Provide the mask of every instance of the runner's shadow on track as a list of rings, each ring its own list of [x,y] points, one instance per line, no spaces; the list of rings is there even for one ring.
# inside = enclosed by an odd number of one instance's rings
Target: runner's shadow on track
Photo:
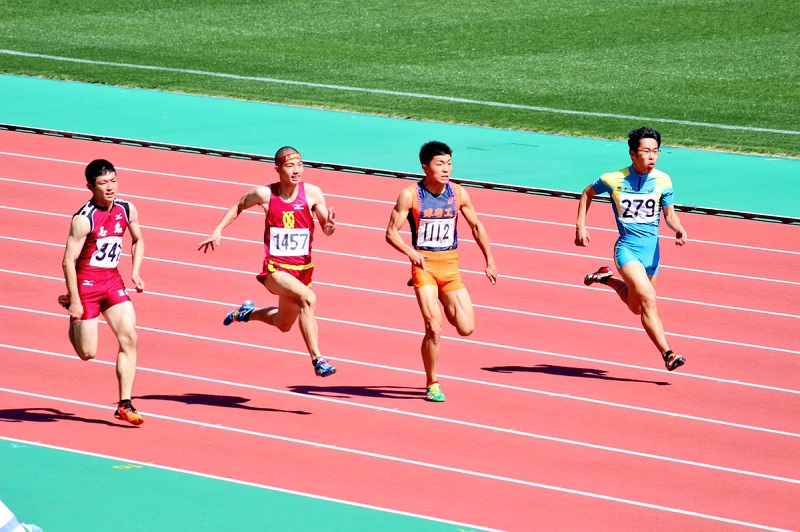
[[[310,415],[311,412],[295,410],[287,410],[265,407],[257,407],[244,404],[251,399],[235,396],[194,393],[187,393],[182,395],[150,395],[138,396],[134,399],[149,400],[156,400],[182,402],[188,405],[201,405],[257,411],[270,412],[287,413],[299,415]]]
[[[425,397],[425,391],[414,387],[380,386],[316,386],[298,385],[289,387],[292,392],[300,394],[333,398],[348,398],[354,396],[395,399],[420,399]]]
[[[634,382],[652,384],[659,386],[666,386],[671,384],[669,382],[661,381],[652,381],[615,377],[607,375],[607,371],[590,368],[584,368],[561,366],[545,364],[541,364],[536,366],[508,366],[486,367],[482,368],[483,370],[497,373],[507,373],[522,372],[541,373],[560,376],[585,378],[624,382]]]
[[[97,424],[122,428],[136,428],[136,427],[99,419],[95,419],[80,417],[70,413],[66,413],[52,408],[24,408],[20,409],[12,409],[0,410],[0,421],[7,422],[36,422],[43,423],[63,421],[74,421],[92,424]]]

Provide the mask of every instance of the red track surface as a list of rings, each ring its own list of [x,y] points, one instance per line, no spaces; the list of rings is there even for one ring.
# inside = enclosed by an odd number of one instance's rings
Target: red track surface
[[[493,241],[500,279],[494,287],[483,277],[480,251],[462,227],[461,265],[476,308],[477,331],[465,341],[446,325],[440,369],[446,404],[425,403],[419,349],[421,322],[408,280],[408,262],[384,243],[383,234],[394,199],[408,181],[307,169],[305,179],[322,187],[340,222],[335,236],[315,239],[315,283],[322,350],[340,370],[325,381],[314,376],[298,330],[285,334],[259,324],[222,326],[222,317],[248,297],[263,307],[276,300],[253,279],[262,259],[263,217],[247,214],[226,230],[222,246],[211,254],[198,253],[195,246],[250,185],[275,179],[268,164],[0,131],[2,282],[0,297],[2,408],[54,408],[73,414],[78,422],[1,424],[0,435],[127,458],[491,528],[514,530],[712,530],[748,526],[800,528],[800,389],[797,385],[800,300],[800,228],[681,213],[691,241],[682,250],[663,240],[660,311],[674,349],[689,360],[679,373],[667,373],[639,324],[609,289],[583,287],[582,275],[607,262],[615,236],[609,205],[596,203],[590,215],[592,247],[580,250],[572,245],[575,201],[477,189],[469,190]],[[135,387],[136,405],[148,418],[141,428],[109,426],[116,391],[113,336],[101,327],[101,363],[82,363],[71,352],[66,336],[67,316],[55,303],[63,288],[60,264],[70,216],[90,196],[82,184],[83,166],[97,156],[112,160],[119,170],[121,196],[137,204],[146,241],[145,294],[133,295],[139,321],[140,369]],[[122,261],[126,281],[130,261]]]

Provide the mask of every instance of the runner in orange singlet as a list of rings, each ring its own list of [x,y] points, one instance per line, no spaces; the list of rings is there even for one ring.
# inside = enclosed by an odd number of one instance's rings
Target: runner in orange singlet
[[[468,336],[474,331],[475,322],[472,301],[459,273],[457,223],[459,213],[464,216],[486,261],[485,274],[494,285],[497,275],[488,235],[477,215],[466,189],[449,181],[452,165],[452,150],[445,143],[434,141],[422,146],[419,156],[425,177],[419,182],[404,189],[400,194],[392,212],[386,234],[386,240],[393,247],[407,256],[411,262],[412,278],[416,296],[425,325],[425,335],[422,342],[421,352],[427,378],[426,400],[436,402],[445,401],[436,373],[442,324],[441,300],[448,321],[455,327],[461,336]],[[412,235],[412,245],[406,244],[398,232],[408,219]]]

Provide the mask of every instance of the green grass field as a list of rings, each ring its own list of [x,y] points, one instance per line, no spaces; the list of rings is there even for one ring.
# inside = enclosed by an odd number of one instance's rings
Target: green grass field
[[[611,3],[593,0],[397,1],[272,0],[262,1],[141,0],[137,2],[28,0],[0,0],[0,49],[85,60],[305,82],[312,85],[296,85],[199,74],[0,54],[1,72],[407,117],[602,138],[623,138],[633,116],[661,130],[668,144],[800,157],[800,3],[795,0],[635,0]],[[313,83],[571,111],[575,114],[313,86]]]

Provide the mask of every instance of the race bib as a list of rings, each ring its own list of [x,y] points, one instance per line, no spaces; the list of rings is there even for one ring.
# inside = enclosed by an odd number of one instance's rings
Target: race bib
[[[282,228],[272,227],[270,230],[269,255],[275,257],[285,257],[304,256],[309,255],[310,245],[310,232],[308,228]]]
[[[420,219],[420,224],[417,230],[417,247],[423,247],[438,248],[447,249],[453,246],[454,240],[456,218],[445,218],[443,219]]]
[[[658,202],[659,198],[659,194],[655,193],[647,194],[636,194],[620,193],[619,217],[621,222],[626,223],[649,223],[658,220],[659,212],[659,207]]]
[[[122,253],[122,238],[118,236],[111,236],[97,239],[97,249],[92,255],[88,265],[95,267],[112,269],[117,267]]]

